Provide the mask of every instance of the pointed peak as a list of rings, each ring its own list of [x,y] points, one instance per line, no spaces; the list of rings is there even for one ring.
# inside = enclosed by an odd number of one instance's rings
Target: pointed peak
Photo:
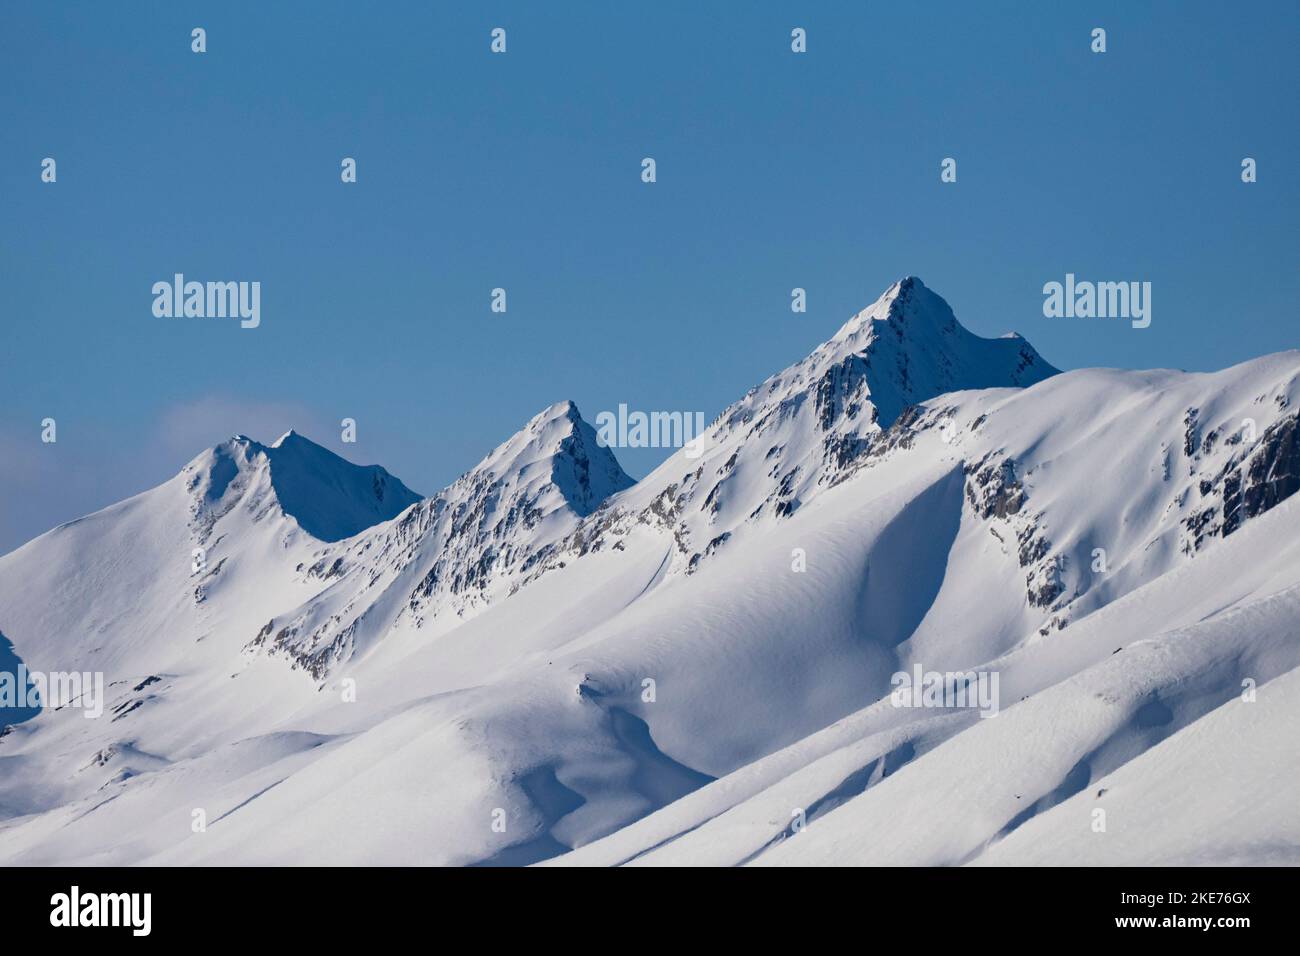
[[[200,453],[182,470],[187,488],[201,505],[211,505],[231,493],[243,496],[255,495],[278,502],[280,509],[307,533],[323,541],[340,540],[399,513],[421,498],[379,465],[357,465],[290,429],[269,447],[241,434]]]
[[[901,315],[902,310],[916,298],[927,296],[944,301],[929,289],[919,277],[909,275],[901,278],[890,285],[866,311],[877,310]]]
[[[525,426],[493,450],[456,483],[474,486],[486,475],[496,482],[528,484],[537,480],[554,485],[571,508],[584,516],[610,495],[635,483],[622,469],[612,450],[600,444],[595,429],[582,418],[575,402],[564,400],[549,406],[529,420]]]
[[[908,295],[919,289],[929,291],[920,278],[912,274],[898,279],[886,292],[883,298],[888,298]]]
[[[563,400],[549,406],[530,419],[525,428],[527,430],[536,431],[541,429],[553,422],[561,421],[573,424],[583,421],[580,413],[575,403],[571,400]]]
[[[319,449],[323,454],[334,455],[324,447],[291,428],[271,443],[266,444],[243,433],[238,433],[209,450],[231,453],[241,451],[249,458],[259,452],[268,452],[279,449]]]
[[[847,342],[856,347],[861,347],[877,333],[876,325],[887,324],[896,328],[920,326],[933,328],[937,331],[944,331],[958,324],[946,301],[931,290],[916,276],[905,276],[892,284],[877,300],[847,321],[830,341],[836,343]]]
[[[957,321],[948,303],[939,295],[931,290],[917,277],[909,276],[898,280],[879,300],[888,305],[886,322],[916,322],[923,318],[940,327],[956,325]]]
[[[950,391],[975,388],[1027,386],[1058,372],[1018,334],[986,339],[963,327],[946,301],[915,276],[906,276],[893,283],[876,301],[846,322],[835,335],[799,365],[797,374],[818,381],[830,374],[827,388],[843,388],[843,375],[862,386],[876,410],[880,427],[887,427],[904,407]]]

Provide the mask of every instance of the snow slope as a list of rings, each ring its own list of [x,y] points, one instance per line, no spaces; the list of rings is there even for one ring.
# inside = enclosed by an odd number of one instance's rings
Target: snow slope
[[[386,524],[318,555],[306,575],[329,585],[316,599],[266,623],[249,644],[250,649],[269,648],[321,679],[336,663],[360,654],[395,629],[408,625],[417,629],[442,615],[455,623],[507,593],[529,569],[537,553],[573,530],[602,500],[632,484],[610,451],[597,443],[595,433],[572,402],[560,402],[544,410],[453,485]]]
[[[996,339],[982,339],[960,326],[947,303],[912,276],[898,281],[809,356],[765,380],[720,415],[698,439],[676,453],[632,489],[611,498],[568,539],[538,557],[535,576],[593,550],[614,546],[630,528],[649,524],[671,533],[674,544],[669,573],[691,573],[722,549],[736,546],[751,530],[769,527],[792,515],[838,481],[867,454],[905,407],[958,389],[1028,386],[1056,373],[1020,336],[1012,334]]]
[[[798,863],[960,863],[1032,806],[1041,809],[1060,799],[1059,788],[1083,787],[1114,765],[1200,715],[1207,706],[1233,698],[1247,676],[1260,683],[1300,663],[1300,641],[1294,637],[1300,576],[1300,503],[1292,499],[1193,560],[1175,551],[1179,565],[1063,630],[1029,634],[1005,655],[971,653],[983,628],[997,629],[1000,617],[989,605],[962,604],[928,642],[921,641],[925,627],[910,641],[912,653],[899,658],[900,671],[918,662],[940,670],[979,669],[998,673],[1004,710],[995,719],[981,720],[971,711],[894,708],[882,687],[869,706],[725,777],[665,810],[557,861],[608,864],[621,862],[736,864],[756,858],[794,834],[791,825],[799,809],[808,825],[790,844],[812,854],[817,833],[841,854],[799,858]],[[1126,688],[1121,704],[1105,708],[1107,721],[1137,714],[1137,739],[1103,746],[1098,738],[1070,739],[1086,718],[1056,685],[1102,666],[1135,679],[1139,689]],[[1163,637],[1180,652],[1196,642],[1214,653],[1162,676],[1147,663],[1133,664],[1131,642],[1152,640],[1181,625],[1191,630]],[[1007,742],[997,759],[1020,773],[1013,792],[996,791],[997,808],[973,825],[981,784],[993,785],[989,739]],[[865,791],[869,797],[884,780],[878,800],[893,792],[896,800],[834,825],[828,812]],[[892,843],[952,829],[970,833],[969,841],[945,856],[927,847]],[[913,830],[896,822],[918,804],[934,818]],[[1209,689],[1181,710],[1173,704],[1195,681],[1212,682]],[[988,557],[962,566],[965,574],[991,563]],[[1024,711],[1041,694],[1051,703]],[[937,619],[942,595],[926,621]],[[1069,388],[1068,375],[1052,384]]]
[[[1030,821],[973,862],[985,865],[1038,865],[1067,859],[1078,865],[1119,865],[1202,866],[1206,864],[1300,866],[1300,821],[1295,811],[1295,781],[1300,775],[1300,749],[1295,746],[1293,729],[1300,725],[1300,668],[1295,668],[1265,684],[1250,704],[1236,697],[1067,801]],[[1106,829],[1099,833],[1092,828],[1094,810],[1104,809]],[[1200,840],[1188,841],[1188,833],[1200,833]]]
[[[904,279],[806,358],[754,389],[712,423],[699,454],[683,449],[635,486],[570,402],[549,407],[448,489],[336,540],[331,514],[360,525],[363,484],[317,480],[305,497],[287,493],[290,466],[246,444],[212,452],[163,487],[49,534],[0,559],[0,628],[31,667],[100,667],[114,686],[105,720],[46,710],[0,739],[0,861],[5,863],[782,864],[1291,860],[1299,801],[1284,746],[1290,709],[1277,698],[1300,663],[1298,352],[1279,353],[1212,374],[1086,370],[1058,374],[1019,337],[973,337],[918,279]],[[998,675],[999,714],[984,720],[971,708],[899,708],[889,699],[894,674],[917,667]],[[1234,730],[1254,734],[1253,779],[1281,792],[1245,807],[1239,782],[1218,778]],[[1211,842],[1196,806],[1168,813],[1178,774],[1196,782],[1210,811],[1244,817]],[[1113,835],[1149,826],[1148,852]],[[1096,806],[1108,809],[1108,836],[1088,829]],[[190,574],[191,549],[206,547],[206,572]],[[326,508],[323,488],[345,489],[347,504]],[[1238,701],[1245,679],[1259,685],[1256,703]]]
[[[187,644],[208,638],[215,622],[241,618],[263,602],[278,604],[286,593],[306,593],[316,585],[293,578],[294,558],[304,559],[324,542],[391,517],[420,499],[379,466],[358,467],[291,432],[269,447],[239,435],[199,455],[169,482],[112,507],[53,529],[0,559],[0,605],[4,630],[34,668],[40,658],[48,670],[96,664],[105,670],[125,672],[166,662],[180,643],[178,660],[193,654]]]

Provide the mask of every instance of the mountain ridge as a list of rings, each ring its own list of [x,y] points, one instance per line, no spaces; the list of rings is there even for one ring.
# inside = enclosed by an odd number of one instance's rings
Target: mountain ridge
[[[421,498],[380,465],[357,466],[291,429],[269,446],[240,434],[199,454],[180,471],[199,500],[196,516],[208,507],[219,511],[231,485],[254,489],[253,493],[268,496],[307,533],[326,543],[350,537],[379,521],[388,520]]]
[[[245,650],[278,652],[319,680],[338,663],[371,646],[401,620],[414,620],[417,628],[426,620],[452,614],[457,621],[489,604],[517,572],[526,571],[533,550],[564,536],[602,501],[634,484],[570,400],[548,406],[444,490],[416,504],[402,515],[321,553],[304,573],[328,586],[308,603],[266,622]]]
[[[676,545],[670,571],[691,573],[753,524],[784,519],[851,472],[908,406],[959,388],[1027,387],[1058,373],[1022,337],[985,339],[963,328],[945,301],[912,276],[893,283],[877,300],[844,323],[834,335],[801,360],[767,378],[721,412],[689,449],[679,450],[628,491],[612,497],[573,536],[539,559],[537,574],[574,557],[611,545],[637,525],[657,525],[672,532]]]
[[[972,337],[918,280],[902,280],[812,353],[751,389],[709,425],[696,458],[682,450],[634,484],[569,401],[550,405],[448,487],[345,539],[320,541],[280,507],[273,459],[246,439],[153,489],[0,556],[0,630],[32,668],[99,668],[108,678],[104,721],[44,709],[0,738],[0,861],[144,863],[942,863],[1068,860],[1077,807],[1106,793],[1161,831],[1125,859],[1173,859],[1200,844],[1186,814],[1163,814],[1145,796],[1170,792],[1165,767],[1199,763],[1187,739],[1223,740],[1235,727],[1265,725],[1275,746],[1292,708],[1267,707],[1243,722],[1238,694],[1247,678],[1269,696],[1300,673],[1300,574],[1295,531],[1300,510],[1300,352],[1276,353],[1214,373],[1055,370],[1019,337]],[[891,705],[891,674],[918,669],[1000,675],[1000,716]],[[1295,827],[1283,799],[1243,806],[1230,859],[1287,859]],[[1235,791],[1203,769],[1195,779],[1232,805]],[[190,829],[194,806],[220,823],[200,837]],[[1286,786],[1286,776],[1254,770],[1249,779]]]

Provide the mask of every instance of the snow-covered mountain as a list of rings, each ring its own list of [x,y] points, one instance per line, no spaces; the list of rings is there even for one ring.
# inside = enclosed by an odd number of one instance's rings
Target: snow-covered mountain
[[[599,445],[594,431],[570,401],[551,405],[447,489],[370,532],[316,554],[304,574],[329,586],[307,603],[267,622],[249,644],[250,650],[268,647],[320,679],[338,662],[348,660],[399,627],[421,629],[427,623],[443,630],[509,593],[528,572],[536,556],[573,531],[600,502],[633,484],[609,450]]]
[[[276,608],[289,593],[308,594],[314,583],[297,579],[294,564],[307,561],[322,542],[340,539],[397,514],[421,498],[379,466],[356,466],[291,431],[269,446],[240,435],[201,453],[165,484],[89,516],[56,528],[0,559],[0,602],[6,622],[0,627],[26,650],[35,634],[41,637],[27,654],[67,659],[67,666],[95,664],[109,672],[177,645],[178,633],[200,641],[264,604]]]
[[[100,669],[111,686],[104,719],[47,709],[0,738],[0,861],[7,863],[819,863],[1300,862],[1299,783],[1287,742],[1300,650],[1300,448],[1296,440],[1300,352],[1279,353],[1211,374],[1090,370],[1057,373],[1018,335],[984,340],[962,328],[944,301],[912,277],[896,284],[808,357],[766,380],[717,417],[701,440],[634,485],[570,402],[552,405],[445,491],[419,501],[383,470],[356,469],[293,434],[270,448],[240,438],[209,451],[160,488],[53,531],[0,559],[0,630],[32,669]],[[997,717],[966,707],[896,707],[896,674],[916,669],[998,677]],[[1216,817],[1213,840],[1184,783]]]
[[[947,304],[915,278],[901,280],[806,359],[773,376],[725,411],[691,447],[682,448],[636,488],[570,401],[546,409],[455,484],[397,521],[320,555],[307,573],[338,582],[310,604],[266,624],[250,646],[282,651],[316,677],[398,628],[445,628],[551,570],[606,547],[620,547],[632,527],[651,526],[669,535],[674,545],[663,574],[690,573],[738,533],[783,519],[845,475],[908,404],[961,388],[1030,385],[1056,372],[1022,338],[981,339],[959,325]]]
[[[671,532],[677,547],[670,560],[671,570],[695,571],[701,563],[751,529],[766,528],[793,514],[854,469],[906,407],[960,389],[1030,386],[1057,372],[1021,337],[1012,333],[998,339],[982,339],[960,326],[947,303],[912,276],[900,280],[805,359],[772,376],[727,408],[694,444],[679,451],[629,492],[611,499],[570,537],[538,561],[537,574],[589,551],[613,545],[634,526],[649,524]]]

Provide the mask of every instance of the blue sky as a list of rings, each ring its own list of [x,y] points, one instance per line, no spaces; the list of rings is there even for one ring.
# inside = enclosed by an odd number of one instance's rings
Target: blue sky
[[[801,357],[902,274],[918,274],[980,335],[1019,330],[1055,365],[1212,369],[1295,345],[1297,292],[1298,5],[1266,2],[1245,12],[1210,3],[665,3],[105,4],[6,4],[0,8],[0,260],[4,335],[0,366],[0,549],[165,480],[202,449],[239,431],[268,442],[290,426],[362,463],[379,462],[423,494],[437,491],[551,402],[572,397],[590,421],[604,408],[717,412],[767,375]],[[179,271],[196,280],[260,280],[263,324],[253,331],[231,322],[155,318],[150,287]],[[1152,282],[1152,327],[1043,317],[1041,286],[1065,276]],[[625,468],[643,476],[664,452],[620,449]],[[358,420],[358,444],[338,444],[340,418]],[[58,444],[40,444],[40,419],[57,418]],[[342,157],[357,158],[358,183],[339,182]],[[792,287],[808,289],[808,313],[789,311]],[[808,30],[808,54],[790,52],[792,27]],[[507,29],[508,53],[490,54],[489,32]],[[490,312],[490,290],[507,288],[508,313]],[[208,53],[190,52],[192,27],[207,29]],[[58,183],[39,181],[44,156],[58,160]],[[957,158],[958,182],[940,183],[940,161]],[[1258,160],[1258,183],[1240,182],[1244,156]],[[640,182],[642,157],[656,158],[658,182]],[[1107,53],[1090,52],[1090,30],[1107,29]]]

